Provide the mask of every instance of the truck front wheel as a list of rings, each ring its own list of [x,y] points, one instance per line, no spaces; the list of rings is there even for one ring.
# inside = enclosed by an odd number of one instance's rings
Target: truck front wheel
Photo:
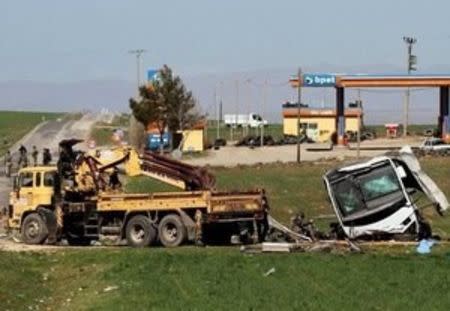
[[[42,244],[48,236],[48,230],[47,226],[45,222],[40,215],[36,213],[33,213],[26,216],[22,224],[21,233],[22,241],[27,244]]]
[[[184,242],[187,237],[187,231],[179,215],[173,214],[169,214],[164,217],[159,224],[158,231],[161,244],[166,247],[176,247],[180,245]]]
[[[133,217],[128,221],[126,228],[126,237],[128,245],[134,247],[144,247],[148,246],[153,243],[156,238],[156,230],[153,226],[149,218],[143,215],[137,215]]]

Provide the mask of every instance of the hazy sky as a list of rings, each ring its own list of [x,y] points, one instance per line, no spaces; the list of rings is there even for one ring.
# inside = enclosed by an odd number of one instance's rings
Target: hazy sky
[[[280,0],[276,1],[256,0],[180,0],[176,1],[126,0],[83,0],[74,1],[52,0],[0,0],[0,80],[71,81],[98,79],[122,79],[133,80],[135,76],[134,58],[126,52],[134,48],[144,48],[149,51],[144,57],[143,67],[157,67],[167,62],[175,71],[187,75],[206,73],[229,72],[274,68],[294,68],[299,65],[330,64],[334,65],[355,66],[366,64],[403,64],[405,60],[405,47],[401,37],[406,34],[416,36],[418,40],[415,52],[418,56],[419,68],[448,63],[450,51],[450,1],[388,0],[366,1],[362,0],[320,1]]]

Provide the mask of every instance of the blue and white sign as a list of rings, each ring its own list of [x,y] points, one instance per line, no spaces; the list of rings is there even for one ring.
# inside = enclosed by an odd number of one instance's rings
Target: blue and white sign
[[[302,85],[305,87],[334,87],[336,83],[336,76],[331,74],[303,74],[302,79]]]
[[[150,69],[148,70],[147,71],[147,80],[148,82],[152,82],[158,80],[159,72],[159,70],[155,69]]]

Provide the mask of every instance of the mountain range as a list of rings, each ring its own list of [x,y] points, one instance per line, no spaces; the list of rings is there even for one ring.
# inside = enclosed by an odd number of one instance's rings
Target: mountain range
[[[297,91],[289,86],[288,79],[297,72],[296,68],[271,68],[242,72],[191,74],[180,74],[188,89],[192,90],[200,105],[202,112],[208,114],[210,118],[215,118],[221,101],[223,113],[258,113],[273,122],[281,122],[281,105],[287,101],[297,102]],[[67,82],[13,81],[0,81],[0,110],[66,111],[70,112],[85,110],[97,111],[103,108],[119,112],[128,112],[128,99],[136,94],[136,83],[128,80],[112,79],[90,80]],[[378,124],[394,122],[401,123],[403,119],[404,89],[361,89],[360,94],[364,107],[366,124]],[[436,123],[438,108],[438,89],[411,89],[410,116],[411,123]],[[391,74],[402,73],[402,68],[388,65],[369,65],[354,67],[321,64],[302,68],[303,72]],[[333,88],[304,88],[302,94],[302,102],[312,107],[333,107],[335,102],[335,92]],[[450,65],[438,65],[427,68],[419,73],[450,73]],[[346,92],[346,103],[358,99],[358,91],[349,88]]]

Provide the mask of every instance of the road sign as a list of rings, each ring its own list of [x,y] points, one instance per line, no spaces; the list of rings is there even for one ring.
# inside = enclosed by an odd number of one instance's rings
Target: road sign
[[[303,74],[302,79],[302,85],[305,87],[334,87],[336,84],[336,79],[335,75],[329,74]]]
[[[147,71],[147,81],[150,82],[156,81],[158,79],[159,71],[159,70],[154,69],[150,69],[148,70]]]

